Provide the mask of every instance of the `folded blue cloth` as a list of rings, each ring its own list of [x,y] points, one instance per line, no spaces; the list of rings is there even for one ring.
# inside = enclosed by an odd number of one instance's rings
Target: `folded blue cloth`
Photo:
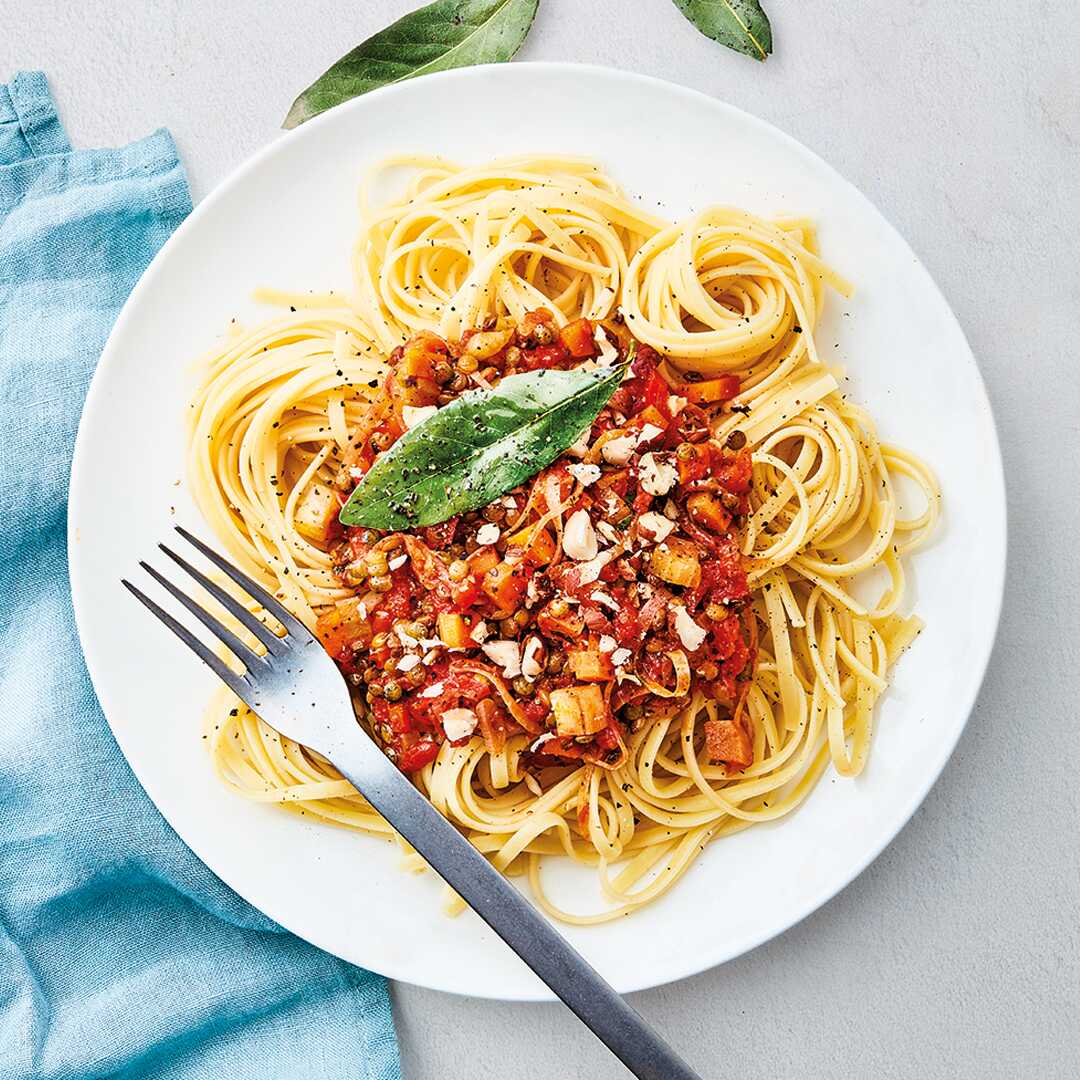
[[[386,983],[287,934],[232,893],[186,848],[148,801],[112,738],[83,665],[71,611],[65,549],[66,495],[73,441],[86,386],[117,312],[149,260],[190,209],[189,193],[172,139],[165,130],[119,150],[71,151],[42,74],[22,73],[0,90],[0,1078],[101,1078],[385,1080],[401,1076]]]

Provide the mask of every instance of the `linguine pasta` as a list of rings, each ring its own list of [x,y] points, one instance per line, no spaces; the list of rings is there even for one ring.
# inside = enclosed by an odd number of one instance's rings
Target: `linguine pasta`
[[[931,535],[941,499],[933,474],[917,457],[878,439],[872,419],[838,390],[838,373],[821,360],[813,333],[828,288],[849,296],[852,288],[818,258],[813,225],[803,220],[766,221],[738,208],[712,207],[674,225],[645,212],[590,160],[555,155],[511,158],[469,168],[421,156],[395,159],[383,167],[409,170],[409,185],[400,199],[375,209],[363,195],[350,294],[261,294],[284,310],[264,325],[236,332],[204,362],[192,403],[188,470],[195,501],[233,560],[314,628],[321,613],[353,594],[335,572],[330,546],[311,522],[312,492],[330,490],[360,425],[381,407],[390,353],[423,330],[452,342],[478,327],[520,323],[535,309],[547,308],[560,328],[578,319],[614,320],[662,357],[661,370],[673,387],[734,374],[739,392],[711,413],[716,440],[741,432],[754,467],[741,543],[757,656],[739,713],[752,742],[752,762],[736,771],[711,759],[702,730],[723,708],[696,689],[637,719],[626,735],[626,755],[616,767],[525,768],[535,735],[516,731],[496,750],[477,734],[457,746],[447,740],[413,778],[437,808],[505,873],[527,875],[538,901],[553,916],[574,923],[598,922],[631,912],[670,889],[711,840],[794,811],[830,765],[843,777],[863,770],[872,740],[875,703],[888,686],[889,670],[920,630],[920,620],[904,611],[905,558]],[[326,822],[390,837],[392,830],[323,758],[277,733],[225,690],[207,712],[210,758],[221,779],[239,794]],[[543,890],[542,865],[547,855],[595,866],[608,906],[597,915],[566,912]],[[902,515],[895,488],[901,476],[922,490],[925,506],[914,516]],[[553,512],[551,524],[562,537],[563,516]]]

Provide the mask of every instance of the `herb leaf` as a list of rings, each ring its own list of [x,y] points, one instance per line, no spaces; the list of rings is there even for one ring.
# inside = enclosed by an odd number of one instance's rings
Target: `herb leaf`
[[[501,62],[511,59],[525,39],[534,18],[539,0],[438,0],[409,13],[365,41],[335,63],[296,98],[282,126],[290,129],[335,105],[376,88],[420,75],[464,66]]]
[[[623,366],[589,371],[542,370],[505,377],[493,390],[469,390],[406,433],[375,461],[339,514],[342,524],[394,530],[437,524],[457,514],[482,507],[540,471],[576,441],[589,426],[622,381],[627,368]]]
[[[701,33],[734,50],[762,61],[772,52],[772,35],[770,23],[758,0],[673,0],[676,6]]]

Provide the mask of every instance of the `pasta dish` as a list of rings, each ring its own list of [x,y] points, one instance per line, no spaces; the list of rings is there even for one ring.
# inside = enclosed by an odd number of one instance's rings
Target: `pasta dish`
[[[405,193],[377,209],[363,195],[351,286],[338,294],[260,292],[279,312],[260,326],[236,329],[203,363],[190,410],[189,477],[195,501],[231,557],[315,631],[349,683],[358,720],[392,760],[502,872],[526,876],[538,901],[553,917],[584,924],[623,916],[668,891],[712,840],[795,811],[827,769],[852,778],[864,768],[889,670],[922,626],[905,608],[905,558],[931,535],[941,500],[933,474],[915,455],[878,439],[872,418],[840,389],[842,377],[814,333],[828,291],[850,296],[852,287],[819,257],[813,222],[714,206],[674,224],[647,213],[591,160],[533,155],[462,168],[440,159],[401,157],[379,167],[409,174]],[[323,757],[278,734],[225,689],[208,710],[205,735],[217,774],[240,795],[324,822],[391,837],[392,830]],[[544,857],[569,858],[595,868],[607,905],[601,912],[569,912],[543,889]],[[922,494],[917,512],[905,512],[900,485]]]

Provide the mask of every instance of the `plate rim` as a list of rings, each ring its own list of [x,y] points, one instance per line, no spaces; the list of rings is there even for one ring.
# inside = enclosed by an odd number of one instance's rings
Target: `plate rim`
[[[993,618],[967,671],[962,692],[951,710],[961,718],[951,739],[943,744],[936,764],[893,813],[895,824],[838,878],[824,885],[776,924],[730,946],[698,950],[673,972],[657,979],[648,975],[619,984],[620,992],[631,993],[676,982],[709,970],[745,954],[792,929],[848,887],[901,834],[941,776],[969,722],[986,674],[1000,626],[1007,569],[1008,513],[1003,460],[997,426],[983,375],[960,321],[925,264],[906,239],[869,197],[812,149],[771,122],[710,94],[658,77],[603,65],[542,60],[472,66],[439,72],[385,86],[345,102],[272,139],[216,183],[156,253],[124,303],[99,357],[82,409],[72,459],[67,512],[67,555],[74,617],[84,660],[105,719],[133,774],[168,825],[212,873],[258,911],[268,914],[261,904],[255,903],[228,869],[211,864],[181,830],[168,811],[150,795],[139,765],[128,754],[98,684],[105,679],[98,665],[88,627],[79,548],[78,523],[82,516],[81,479],[89,454],[86,418],[98,409],[106,370],[144,293],[151,291],[160,269],[173,250],[227,192],[293,142],[310,136],[311,131],[336,121],[345,111],[368,109],[373,101],[390,98],[404,85],[418,81],[448,83],[484,77],[526,77],[531,70],[571,76],[583,73],[617,83],[631,82],[683,98],[697,106],[727,112],[813,162],[851,199],[863,204],[910,255],[914,271],[933,292],[966,349],[978,394],[970,404],[985,423],[989,443],[982,448],[994,497],[984,538],[990,541],[994,579],[985,586]],[[546,988],[487,994],[461,990],[438,978],[418,982],[415,972],[402,976],[386,969],[384,976],[452,994],[486,1000],[537,1002],[557,1000]],[[273,915],[268,915],[287,930],[336,956],[335,947]]]

